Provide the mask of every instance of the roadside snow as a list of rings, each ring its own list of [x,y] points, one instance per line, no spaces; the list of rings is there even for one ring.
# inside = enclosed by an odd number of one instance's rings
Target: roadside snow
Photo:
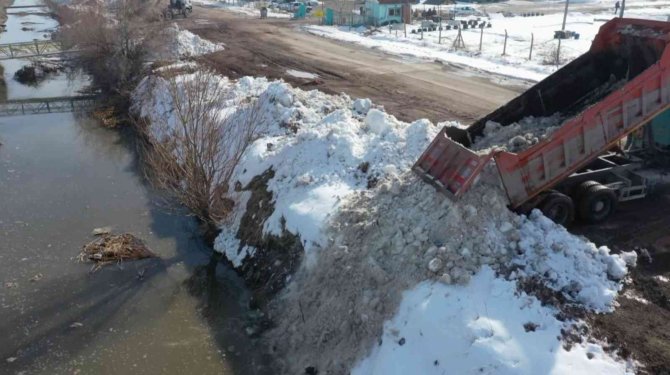
[[[287,69],[287,74],[293,77],[305,79],[317,79],[319,76],[316,74],[297,70],[289,69],[288,71]]]
[[[260,18],[260,8],[257,7],[257,4],[262,4],[259,2],[254,2],[242,3],[242,5],[233,5],[223,1],[211,0],[195,0],[194,4],[200,5],[206,7],[220,8],[249,17]],[[294,14],[287,12],[279,11],[276,9],[268,8],[267,18],[291,18]]]
[[[558,338],[567,325],[555,318],[556,311],[541,304],[536,298],[517,291],[515,283],[497,277],[492,269],[485,267],[465,286],[452,286],[428,282],[424,282],[404,294],[398,312],[393,319],[385,323],[380,345],[374,345],[373,352],[353,369],[352,375],[429,374],[585,374],[616,374],[633,373],[633,369],[609,356],[600,345],[587,343],[574,344],[568,352]]]
[[[153,59],[158,60],[175,60],[186,57],[193,57],[219,51],[224,49],[223,45],[213,43],[194,34],[187,30],[182,30],[175,22],[165,29],[162,35],[160,35],[156,43],[156,49],[152,55]]]
[[[493,27],[484,29],[472,28],[462,30],[462,35],[466,48],[459,50],[452,48],[458,32],[454,30],[445,30],[441,32],[441,44],[439,31],[430,31],[420,34],[420,22],[407,26],[407,38],[402,30],[396,32],[384,27],[371,34],[365,27],[353,28],[346,26],[323,26],[311,25],[302,27],[305,31],[324,37],[362,45],[369,48],[375,48],[394,55],[440,61],[447,63],[465,66],[488,73],[537,82],[556,71],[555,54],[558,45],[553,36],[555,30],[560,30],[563,16],[563,12],[536,17],[504,17],[500,14],[492,14],[489,21]],[[563,40],[561,46],[561,66],[571,61],[588,50],[600,27],[615,15],[610,12],[583,13],[576,10],[568,13],[566,29],[580,33],[579,40],[571,39]],[[655,8],[654,3],[650,3],[647,8],[627,9],[627,16],[660,20],[665,20],[670,11]],[[505,33],[509,36],[505,47]],[[531,38],[533,42],[533,51],[531,56]],[[418,31],[414,35],[411,30]],[[480,52],[480,37],[482,44]]]

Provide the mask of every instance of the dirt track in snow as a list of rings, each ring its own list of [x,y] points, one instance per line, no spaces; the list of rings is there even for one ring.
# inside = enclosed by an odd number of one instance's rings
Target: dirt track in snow
[[[185,20],[177,20],[180,26],[212,41],[225,44],[225,50],[202,58],[221,73],[232,78],[248,75],[281,78],[295,86],[305,89],[314,88],[332,94],[343,92],[353,97],[370,98],[373,102],[384,106],[387,112],[404,121],[413,121],[419,118],[427,118],[433,121],[457,120],[468,123],[488,113],[519,94],[528,84],[522,81],[486,76],[468,69],[451,67],[439,63],[402,59],[374,50],[326,39],[297,30],[300,24],[290,20],[245,18],[219,9],[196,7],[192,17]],[[300,79],[286,74],[289,69],[319,74],[317,80]]]

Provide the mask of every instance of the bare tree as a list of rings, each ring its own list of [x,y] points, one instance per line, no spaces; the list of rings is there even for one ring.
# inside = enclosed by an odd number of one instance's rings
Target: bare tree
[[[49,5],[57,15],[62,26],[56,36],[65,49],[73,49],[79,51],[75,56],[75,63],[89,72],[96,87],[107,93],[125,98],[135,86],[143,70],[147,49],[145,43],[164,27],[164,23],[155,21],[160,18],[160,9],[157,1],[133,0],[117,0],[112,2],[102,3],[83,2],[75,6],[59,5],[51,1]]]
[[[199,71],[191,75],[171,77],[164,80],[172,110],[161,122],[143,126],[150,141],[144,152],[147,166],[147,176],[155,186],[166,191],[194,213],[200,219],[211,226],[225,217],[232,207],[226,196],[234,170],[247,148],[257,137],[261,114],[256,103],[237,103],[234,111],[221,107],[224,100],[224,92],[216,75],[207,71]]]

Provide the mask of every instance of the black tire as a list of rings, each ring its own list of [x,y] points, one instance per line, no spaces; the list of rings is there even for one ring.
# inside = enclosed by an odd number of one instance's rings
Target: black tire
[[[599,184],[588,187],[588,188],[579,199],[578,206],[578,210],[580,218],[587,222],[594,224],[602,222],[608,218],[616,209],[618,198],[614,190]]]
[[[601,185],[598,181],[590,180],[582,182],[579,186],[577,186],[571,195],[573,199],[573,201],[577,203],[580,202],[582,197],[587,194],[590,188],[597,185]]]
[[[550,192],[538,207],[543,213],[547,217],[556,223],[565,226],[569,225],[574,220],[574,206],[571,198],[559,192]]]

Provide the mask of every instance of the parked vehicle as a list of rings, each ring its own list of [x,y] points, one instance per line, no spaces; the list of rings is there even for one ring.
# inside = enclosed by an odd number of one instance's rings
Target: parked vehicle
[[[536,208],[558,223],[567,224],[576,216],[587,222],[602,222],[614,211],[618,202],[646,197],[650,181],[638,172],[654,153],[619,149],[620,142],[652,121],[670,108],[670,22],[616,18],[602,26],[589,51],[551,75],[508,103],[464,129],[449,127],[443,129],[415,164],[413,170],[444,193],[455,199],[464,194],[490,160],[495,162],[512,209],[524,213]],[[545,139],[518,153],[496,150],[484,155],[476,153],[468,148],[477,137],[482,136],[488,121],[507,126],[529,116],[546,117],[557,113],[568,116],[562,125]]]

